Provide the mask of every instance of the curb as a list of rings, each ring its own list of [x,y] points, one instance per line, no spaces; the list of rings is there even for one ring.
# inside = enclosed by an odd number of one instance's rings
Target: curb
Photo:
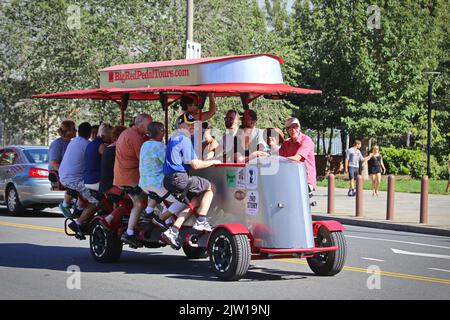
[[[362,220],[354,218],[348,218],[336,216],[332,214],[325,215],[319,214],[312,214],[312,221],[329,220],[334,220],[339,222],[345,225],[350,225],[382,229],[398,231],[408,232],[441,236],[445,236],[450,237],[450,229],[434,228],[430,227],[420,226],[401,224],[397,224],[388,222],[368,220]]]

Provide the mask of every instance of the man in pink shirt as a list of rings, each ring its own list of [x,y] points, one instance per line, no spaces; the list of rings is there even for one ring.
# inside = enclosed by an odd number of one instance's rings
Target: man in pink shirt
[[[300,161],[305,163],[308,183],[310,191],[315,190],[316,188],[316,172],[314,152],[314,144],[311,138],[301,132],[301,128],[299,120],[297,118],[291,117],[286,120],[285,126],[290,136],[290,138],[284,142],[279,150],[279,155],[295,161]]]

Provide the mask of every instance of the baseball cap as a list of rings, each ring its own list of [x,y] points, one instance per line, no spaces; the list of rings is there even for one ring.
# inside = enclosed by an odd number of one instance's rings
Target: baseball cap
[[[194,124],[195,119],[194,118],[191,114],[187,113],[184,113],[178,117],[176,122],[177,126],[178,126],[184,123],[188,125]]]
[[[298,119],[294,117],[292,117],[288,118],[285,122],[285,128],[289,128],[291,125],[296,124],[300,127],[300,123]]]

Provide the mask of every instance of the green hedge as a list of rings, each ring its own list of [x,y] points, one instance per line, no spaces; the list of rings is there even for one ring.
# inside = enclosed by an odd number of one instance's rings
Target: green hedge
[[[392,147],[380,147],[380,153],[382,154],[384,163],[388,173],[396,175],[409,175],[414,178],[420,178],[426,174],[427,162],[426,153],[425,153],[419,149],[411,149]],[[432,154],[430,160],[430,172],[431,178],[446,179],[447,177],[447,167],[444,165],[440,165]]]

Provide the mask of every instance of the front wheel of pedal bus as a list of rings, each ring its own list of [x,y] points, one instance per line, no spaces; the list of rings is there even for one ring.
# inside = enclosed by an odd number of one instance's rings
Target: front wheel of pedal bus
[[[343,269],[346,257],[346,251],[347,249],[345,237],[342,231],[329,231],[325,226],[321,226],[318,232],[315,241],[317,247],[325,247],[336,246],[340,248],[335,251],[323,252],[315,254],[313,257],[307,258],[308,265],[315,274],[322,276],[332,276],[337,274]]]
[[[247,272],[250,264],[251,254],[251,249],[249,240],[246,234],[233,234],[225,229],[220,229],[214,231],[210,238],[208,246],[208,251],[210,258],[210,264],[214,273],[220,280],[231,281],[236,281],[242,278]]]

